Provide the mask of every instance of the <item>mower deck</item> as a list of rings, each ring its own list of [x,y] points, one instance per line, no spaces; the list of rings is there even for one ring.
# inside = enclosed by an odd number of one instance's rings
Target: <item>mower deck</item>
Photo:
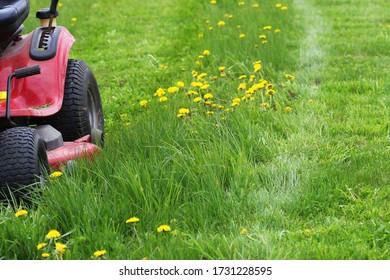
[[[93,155],[97,153],[100,149],[97,145],[90,143],[90,135],[88,135],[83,137],[72,142],[64,142],[64,145],[56,149],[47,152],[48,160],[49,164],[53,170],[59,170],[62,166],[66,166],[68,161],[73,160],[80,158],[85,158],[92,159]]]

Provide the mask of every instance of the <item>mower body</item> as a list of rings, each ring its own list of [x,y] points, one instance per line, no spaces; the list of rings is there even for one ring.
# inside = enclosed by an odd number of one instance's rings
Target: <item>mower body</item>
[[[0,118],[5,117],[7,88],[7,78],[16,70],[25,67],[39,65],[41,70],[41,74],[28,77],[18,80],[12,84],[11,91],[12,93],[10,107],[12,117],[39,117],[52,115],[60,110],[63,101],[64,89],[64,84],[67,67],[68,58],[71,48],[75,40],[66,28],[62,27],[54,27],[55,31],[52,40],[56,40],[50,43],[49,49],[43,50],[39,50],[39,42],[43,27],[39,27],[35,31],[21,37],[11,45],[7,47],[0,58]]]
[[[7,189],[13,191],[16,187],[36,183],[43,183],[44,174],[51,170],[59,170],[66,166],[68,162],[80,158],[91,158],[103,143],[103,132],[104,120],[98,86],[93,74],[85,62],[78,60],[69,59],[69,54],[75,39],[65,27],[56,26],[54,18],[58,15],[57,8],[58,0],[51,0],[50,9],[42,9],[37,12],[41,21],[41,25],[28,34],[22,36],[23,22],[27,17],[30,9],[28,0],[11,0],[6,3],[0,3],[0,171],[0,188],[1,192]]]

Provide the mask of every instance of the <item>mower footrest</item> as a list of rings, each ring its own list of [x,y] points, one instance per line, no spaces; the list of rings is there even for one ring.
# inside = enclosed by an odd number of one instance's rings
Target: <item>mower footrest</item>
[[[99,147],[96,145],[88,142],[84,142],[79,140],[72,142],[64,142],[64,146],[51,151],[47,151],[49,165],[55,170],[57,170],[66,165],[68,161],[77,159],[82,158],[92,159],[94,154],[99,151]]]

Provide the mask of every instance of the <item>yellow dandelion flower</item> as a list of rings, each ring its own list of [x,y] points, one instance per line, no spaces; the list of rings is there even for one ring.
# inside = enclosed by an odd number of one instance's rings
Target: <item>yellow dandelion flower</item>
[[[252,97],[252,93],[248,92],[245,96],[246,99],[254,100],[253,95]]]
[[[168,98],[165,96],[163,96],[159,98],[160,103],[161,102],[164,102],[168,101]]]
[[[274,6],[278,8],[282,7],[282,4],[278,3]]]
[[[49,239],[57,238],[61,236],[60,232],[59,232],[56,230],[53,229],[51,230],[47,233],[46,238]]]
[[[289,8],[287,6],[283,6],[282,8],[281,6],[281,10],[287,10]]]
[[[253,6],[251,7],[255,8],[259,8],[261,6],[257,3],[255,3],[251,5]]]
[[[221,72],[222,72],[227,68],[225,66],[221,66],[217,68],[219,69],[218,70]]]
[[[206,114],[209,115],[213,115],[216,114],[212,111],[207,111]]]
[[[64,174],[60,171],[56,171],[52,172],[49,176],[51,178],[57,178],[62,176]]]
[[[276,29],[275,28],[274,33],[280,33],[282,31],[280,29]]]
[[[253,66],[254,71],[255,73],[261,70],[261,64],[259,63],[255,63]]]
[[[162,225],[157,228],[157,232],[167,232],[171,231],[171,227],[168,225]]]
[[[211,0],[210,3],[211,4],[217,4],[217,1],[215,0]]]
[[[240,83],[238,87],[239,90],[246,90],[246,83]]]
[[[240,103],[241,101],[241,99],[237,97],[238,98],[235,98],[233,99],[233,103]]]
[[[258,36],[260,37],[258,38],[262,39],[266,39],[267,38],[266,35],[263,34]]]
[[[39,243],[37,246],[37,250],[39,250],[43,248],[48,244],[46,243],[42,242],[44,243]]]
[[[161,97],[161,96],[165,95],[165,90],[161,88],[157,89],[157,90],[154,95],[155,96]]]
[[[231,14],[225,14],[224,16],[228,19],[229,19],[233,18],[233,15]]]
[[[63,6],[63,4],[62,3],[58,3],[58,8],[62,8]]]
[[[93,257],[99,258],[97,257],[101,257],[106,254],[106,250],[99,250],[95,251],[93,255],[95,256]]]
[[[204,99],[207,100],[213,98],[213,95],[210,93],[204,95]]]
[[[203,99],[201,97],[196,97],[196,99],[195,97],[193,101],[196,103],[198,103]]]
[[[179,88],[175,86],[171,87],[170,87],[166,90],[170,93],[174,93],[179,91]]]
[[[247,234],[247,229],[245,228],[243,228],[240,233],[243,235]]]
[[[202,73],[198,75],[197,78],[198,81],[202,80],[202,79],[208,75],[207,73]]]
[[[159,65],[160,70],[166,70],[168,67],[168,65],[161,64],[160,67]]]
[[[186,115],[190,113],[190,110],[187,108],[180,108],[179,110],[179,114]]]
[[[245,5],[245,2],[243,1],[241,1],[237,3],[239,4],[237,5],[241,6]]]
[[[137,217],[132,217],[128,219],[127,218],[126,223],[135,223],[139,221],[140,219]]]
[[[241,75],[241,77],[240,75],[238,79],[240,80],[248,78],[247,77],[247,75]]]
[[[78,18],[75,17],[71,18],[72,23],[73,22],[76,22],[78,20],[76,19]]]
[[[217,26],[220,27],[224,26],[226,24],[225,21],[221,20],[219,22],[218,20]]]
[[[275,95],[276,92],[274,91],[276,90],[270,89],[266,91],[266,95],[272,95],[270,96]]]
[[[187,95],[198,95],[199,93],[195,91],[193,91],[191,90],[187,92]]]
[[[239,38],[242,39],[246,37],[246,34],[243,33],[239,35]]]
[[[285,108],[285,112],[288,113],[289,113],[293,110],[292,109],[290,106],[286,106]]]
[[[193,81],[191,84],[192,87],[199,87],[199,88],[203,86],[203,83],[201,82]]]
[[[264,88],[266,83],[265,82],[262,82],[254,84],[251,88],[253,91],[259,90],[263,88]]]
[[[48,253],[42,253],[41,257],[42,256],[44,258],[49,258],[50,256],[50,254]]]
[[[204,34],[203,33],[199,33],[198,36],[198,38],[203,38],[204,36]]]
[[[138,103],[143,107],[147,107],[146,106],[148,102],[147,100],[142,100]]]
[[[272,28],[272,26],[268,25],[269,26],[265,26],[264,25],[263,30],[271,30]]]
[[[209,88],[210,86],[210,84],[204,83],[200,88],[204,90]]]
[[[25,210],[21,209],[23,210],[19,210],[15,213],[15,217],[18,217],[16,218],[24,216],[28,214],[28,212],[29,211]]]
[[[204,57],[204,55],[198,55],[199,60],[200,59],[203,59]]]
[[[203,53],[203,55],[207,56],[211,55],[211,52],[208,50],[204,50]]]
[[[59,242],[56,242],[55,245],[56,250],[61,256],[64,253],[67,248],[67,245],[64,244]]]

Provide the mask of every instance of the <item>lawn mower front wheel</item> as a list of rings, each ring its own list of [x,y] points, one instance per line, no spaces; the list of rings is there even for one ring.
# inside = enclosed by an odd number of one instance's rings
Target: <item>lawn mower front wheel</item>
[[[35,129],[27,127],[14,127],[6,130],[0,133],[0,184],[1,196],[9,197],[10,192],[16,197],[27,194],[24,186],[34,184],[42,185],[45,177],[49,171],[49,167],[45,144],[43,140]]]

